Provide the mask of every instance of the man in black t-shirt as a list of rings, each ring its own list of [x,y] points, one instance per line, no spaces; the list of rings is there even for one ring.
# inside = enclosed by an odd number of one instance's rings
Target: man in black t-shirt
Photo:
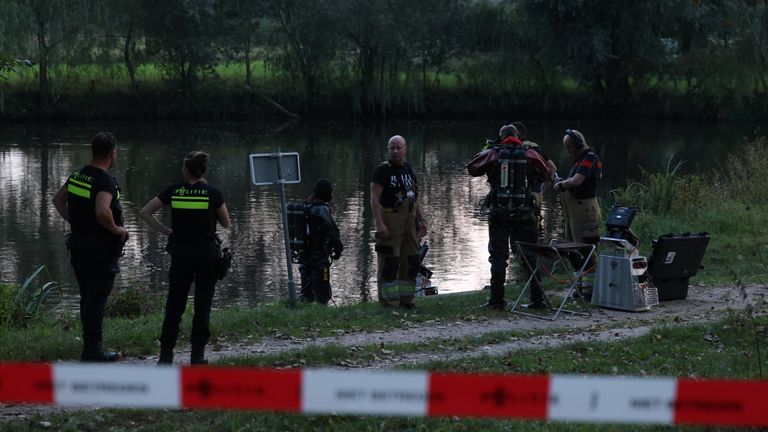
[[[376,247],[378,267],[377,277],[379,303],[384,306],[399,306],[405,308],[412,308],[415,294],[415,282],[420,266],[418,251],[420,238],[426,234],[427,227],[418,200],[418,186],[414,170],[406,160],[407,144],[403,136],[395,135],[388,141],[388,161],[381,163],[374,171],[371,184],[371,206],[376,228]]]
[[[118,259],[122,254],[122,246],[128,238],[128,233],[124,227],[119,187],[115,178],[106,172],[115,165],[117,152],[115,138],[111,133],[101,132],[92,139],[92,158],[91,163],[72,173],[53,198],[53,203],[58,213],[70,224],[72,232],[67,243],[71,253],[71,262],[78,282],[80,295],[80,317],[82,325],[83,341],[82,361],[109,362],[117,360],[118,354],[104,350],[102,342],[102,325],[106,303],[113,286],[116,273],[119,272]]]

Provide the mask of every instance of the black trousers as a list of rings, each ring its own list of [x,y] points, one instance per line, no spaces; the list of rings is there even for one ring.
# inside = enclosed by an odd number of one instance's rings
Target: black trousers
[[[215,241],[201,241],[199,242],[178,242],[173,246],[171,266],[169,273],[169,289],[160,339],[162,349],[173,349],[177,341],[181,320],[186,307],[191,284],[195,282],[194,311],[190,341],[193,347],[205,347],[210,337],[210,313],[215,290],[216,276],[215,267],[218,254],[218,247]]]
[[[496,213],[492,212],[489,216],[489,239],[488,248],[491,267],[491,295],[488,303],[499,304],[504,302],[506,274],[511,249],[516,250],[514,243],[518,241],[536,243],[538,239],[538,232],[536,219],[532,212],[529,217],[521,219],[510,219],[501,217]],[[537,278],[532,282],[531,291],[531,301],[535,302],[543,300],[543,295]],[[535,270],[537,263],[537,255],[528,253],[525,257]],[[521,257],[518,257],[521,267],[524,271],[527,279],[531,273],[522,261]]]
[[[85,349],[94,348],[102,342],[102,326],[107,300],[113,288],[116,274],[119,270],[116,253],[116,242],[108,238],[79,238],[73,237],[70,247],[70,260],[79,286],[80,302],[80,318],[82,326],[83,345]]]
[[[331,261],[327,255],[313,255],[311,256],[302,256],[300,259],[300,269],[301,285],[300,300],[308,302],[316,302],[325,305],[330,301],[332,294],[330,279],[330,271]]]

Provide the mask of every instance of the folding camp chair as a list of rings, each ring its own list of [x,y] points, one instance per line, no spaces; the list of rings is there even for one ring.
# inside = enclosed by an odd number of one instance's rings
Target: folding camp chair
[[[595,251],[595,245],[554,239],[547,245],[516,241],[516,246],[522,258],[521,261],[530,272],[530,276],[513,305],[511,311],[520,314],[541,319],[556,320],[561,312],[591,316],[580,287],[581,276]],[[560,267],[568,279],[569,286],[564,295],[562,300],[557,308],[553,307],[542,287],[543,299],[550,314],[540,314],[520,311],[521,301],[536,277],[541,277],[543,273],[554,273]],[[586,312],[565,309],[566,302],[575,297],[577,305],[581,306]],[[528,261],[527,254],[536,255],[537,263],[535,267]],[[543,259],[548,259],[553,263],[551,268],[548,272]],[[578,272],[574,272],[575,267],[570,262],[581,262]],[[578,295],[574,296],[575,291]]]

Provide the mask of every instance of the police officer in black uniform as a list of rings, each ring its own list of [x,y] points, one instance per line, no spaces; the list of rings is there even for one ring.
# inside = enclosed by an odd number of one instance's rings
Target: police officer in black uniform
[[[338,260],[341,256],[343,249],[339,230],[332,216],[328,203],[332,200],[333,186],[329,179],[321,178],[314,185],[312,194],[304,203],[307,209],[309,235],[306,247],[299,256],[301,287],[300,300],[307,302],[315,302],[325,305],[331,300],[330,267],[333,260]]]
[[[91,144],[92,158],[89,164],[72,173],[53,198],[53,203],[59,214],[70,224],[72,231],[67,243],[71,254],[71,262],[78,282],[80,295],[80,317],[82,325],[83,341],[82,361],[93,362],[111,362],[118,359],[117,353],[105,350],[102,343],[102,325],[106,303],[113,286],[116,274],[119,270],[118,259],[122,254],[122,246],[128,238],[128,233],[124,227],[119,187],[116,180],[107,171],[114,166],[117,155],[116,140],[111,133],[101,132],[94,137]]]
[[[186,181],[170,186],[144,206],[140,214],[143,220],[160,233],[169,236],[169,251],[172,257],[169,279],[169,290],[160,340],[161,350],[158,364],[172,364],[180,323],[185,310],[191,283],[195,283],[194,311],[191,338],[191,364],[205,364],[204,351],[210,336],[209,326],[211,306],[217,279],[216,267],[219,253],[219,244],[216,237],[217,222],[225,228],[230,226],[229,215],[221,192],[208,184],[203,177],[207,170],[209,155],[201,151],[193,151],[186,155],[182,170]],[[171,228],[165,227],[153,214],[165,205],[171,206]]]
[[[500,129],[498,144],[491,146],[491,151],[498,151],[500,159],[510,160],[503,172],[503,162],[496,163],[486,174],[491,190],[488,197],[489,207],[489,261],[491,265],[491,293],[488,302],[482,306],[502,310],[507,304],[504,299],[505,291],[506,271],[511,249],[516,241],[536,243],[538,236],[538,228],[534,210],[534,204],[530,189],[532,173],[527,168],[527,159],[520,164],[512,162],[514,152],[527,149],[518,138],[516,128],[512,125],[505,125]],[[531,285],[531,303],[527,307],[541,309],[546,307],[541,288],[536,278]],[[531,254],[525,257],[534,269],[537,263],[535,255]],[[518,168],[525,170],[525,175],[520,179],[515,179],[515,172]],[[525,270],[526,278],[530,277],[530,271],[521,261],[521,267]],[[523,153],[520,158],[522,160],[526,157]]]

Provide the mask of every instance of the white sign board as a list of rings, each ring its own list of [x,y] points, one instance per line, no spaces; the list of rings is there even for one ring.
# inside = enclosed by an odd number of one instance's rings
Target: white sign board
[[[279,180],[277,162],[277,158],[280,158],[283,179],[285,184],[297,184],[301,182],[299,157],[298,152],[282,152],[276,153],[253,154],[249,155],[249,163],[252,183],[256,186],[275,184]]]

